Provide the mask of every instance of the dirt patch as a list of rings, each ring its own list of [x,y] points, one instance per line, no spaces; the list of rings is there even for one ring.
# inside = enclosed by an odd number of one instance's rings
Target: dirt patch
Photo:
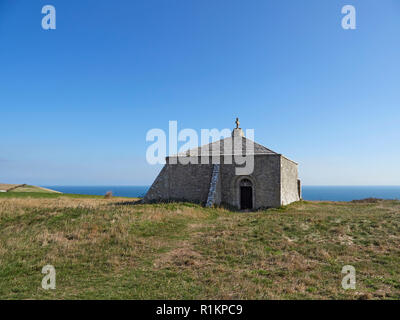
[[[356,200],[352,200],[351,203],[376,203],[384,201],[382,200],[384,199],[372,198],[366,198],[364,199]]]
[[[157,268],[164,268],[169,266],[176,267],[198,267],[204,265],[204,261],[201,254],[193,250],[189,244],[185,242],[181,247],[174,249],[163,254],[159,258],[155,260],[154,265]]]
[[[349,246],[354,244],[353,242],[353,238],[351,236],[344,234],[345,235],[340,235],[339,234],[338,239],[340,243],[340,244],[345,245],[349,245]]]
[[[77,234],[73,233],[70,233],[58,232],[51,233],[46,229],[40,233],[36,236],[36,240],[39,241],[40,245],[42,246],[46,246],[53,243],[66,247],[70,246],[71,242],[72,242],[79,239]]]
[[[312,270],[316,266],[316,262],[294,251],[289,252],[284,252],[282,255],[269,257],[262,261],[257,264],[259,269],[270,270],[271,268],[292,271],[299,271],[303,272]]]

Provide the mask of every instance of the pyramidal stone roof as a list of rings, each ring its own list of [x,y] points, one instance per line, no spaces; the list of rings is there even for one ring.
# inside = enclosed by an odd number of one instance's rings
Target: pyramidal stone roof
[[[279,154],[249,139],[244,137],[242,129],[237,128],[232,131],[232,136],[227,138],[216,141],[193,149],[191,149],[173,156],[171,157],[206,156],[213,156],[234,155],[277,155]]]

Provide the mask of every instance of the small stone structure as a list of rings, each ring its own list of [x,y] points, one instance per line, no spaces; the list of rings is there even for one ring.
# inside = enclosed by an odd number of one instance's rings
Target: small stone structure
[[[166,201],[186,201],[200,203],[209,206],[224,204],[242,210],[276,207],[289,204],[301,199],[301,186],[298,177],[298,164],[291,160],[245,137],[236,118],[236,128],[232,131],[232,136],[174,156],[167,157],[165,165],[143,199],[144,203]],[[235,162],[234,155],[251,156],[254,160],[254,168],[250,174],[238,175],[236,169],[239,165]],[[233,156],[230,163],[225,156]],[[216,164],[215,159],[219,159]]]

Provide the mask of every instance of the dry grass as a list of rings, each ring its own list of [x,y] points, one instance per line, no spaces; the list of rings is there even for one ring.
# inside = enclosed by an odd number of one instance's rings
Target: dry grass
[[[31,192],[38,193],[59,193],[60,195],[60,192],[53,190],[41,187],[23,184],[17,185],[19,184],[0,184],[0,190],[4,190],[8,192],[28,192],[33,193]]]
[[[233,212],[223,209],[208,209],[192,204],[175,204],[133,205],[134,200],[91,198],[0,198],[0,299],[77,299],[81,298],[140,299],[361,299],[400,299],[400,202],[390,201],[355,203],[324,203],[302,202],[280,209],[248,213]],[[48,263],[54,265],[57,273],[57,289],[48,291],[41,289],[41,268]],[[348,291],[341,288],[342,266],[352,264],[357,270],[357,289]]]
[[[6,191],[10,189],[14,188],[18,186],[17,184],[4,184],[0,183],[0,190],[4,190]]]

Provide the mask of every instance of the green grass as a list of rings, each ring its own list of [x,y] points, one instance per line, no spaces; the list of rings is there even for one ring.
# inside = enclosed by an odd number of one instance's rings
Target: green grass
[[[5,190],[9,193],[59,193],[57,191],[41,187],[23,184],[18,185],[16,184],[4,184],[0,183],[0,190]]]
[[[78,199],[82,198],[91,199],[102,199],[105,197],[101,195],[91,195],[73,194],[59,193],[39,192],[15,192],[11,191],[11,192],[0,193],[0,199],[3,198],[61,198],[71,198]],[[119,198],[123,198],[132,199],[134,198],[124,197],[116,197]]]
[[[42,188],[30,185],[23,185],[25,186],[18,187],[9,191],[9,193],[49,193],[54,192],[54,191],[46,189],[42,189]]]
[[[0,298],[5,299],[359,299],[363,298],[384,299],[400,299],[400,201],[382,201],[375,203],[330,203],[299,202],[280,209],[245,213],[216,208],[211,209],[188,203],[133,205],[134,199],[106,199],[102,197],[52,194],[0,194]],[[57,290],[41,289],[42,267],[48,264],[55,265],[57,277]],[[344,290],[341,286],[343,265],[354,265],[357,273],[357,290]]]

